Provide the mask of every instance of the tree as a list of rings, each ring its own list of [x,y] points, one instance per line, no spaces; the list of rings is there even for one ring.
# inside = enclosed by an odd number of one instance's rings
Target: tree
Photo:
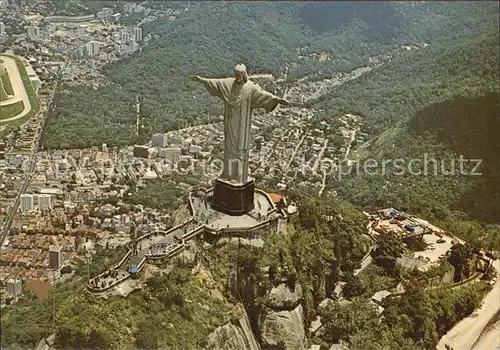
[[[64,265],[61,269],[61,273],[64,274],[71,273],[73,270],[71,266],[69,265]]]
[[[121,199],[115,196],[109,196],[106,201],[108,203],[114,206],[116,206],[120,200]]]
[[[408,238],[405,242],[408,248],[409,249],[415,252],[426,250],[425,249],[427,246],[423,239],[423,235],[419,235],[417,236],[413,236]]]
[[[452,247],[451,253],[448,259],[449,263],[455,268],[455,276],[454,278],[455,282],[461,281],[462,279],[470,276],[470,269],[471,261],[474,256],[474,247],[467,243],[465,244],[458,244]]]
[[[377,247],[373,250],[372,255],[375,263],[380,266],[384,268],[388,273],[393,274],[395,273],[396,262],[397,258],[401,257],[404,250],[403,245],[401,241],[397,236],[390,234],[383,234],[378,236],[377,241]]]
[[[350,300],[354,298],[355,297],[362,295],[364,292],[364,287],[362,283],[356,275],[355,277],[352,273],[348,273],[346,276],[345,280],[346,284],[343,289],[343,295],[346,299]]]
[[[365,301],[356,300],[351,303],[342,305],[336,303],[328,306],[320,311],[320,315],[324,326],[324,331],[321,336],[323,340],[329,343],[338,343],[339,340],[348,341],[350,337],[370,331],[377,333],[380,329],[376,306]]]
[[[158,338],[154,330],[157,328],[153,323],[147,320],[144,320],[138,324],[138,329],[134,332],[135,342],[136,346],[141,349],[158,349]]]

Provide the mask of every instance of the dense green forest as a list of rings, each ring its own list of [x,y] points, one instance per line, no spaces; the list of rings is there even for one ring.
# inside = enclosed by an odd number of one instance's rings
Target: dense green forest
[[[391,235],[381,236],[376,250],[372,252],[373,263],[358,276],[353,275],[370,242],[364,234],[367,217],[354,207],[341,201],[312,198],[299,201],[299,216],[292,221],[293,227],[288,229],[285,235],[271,235],[265,238],[266,244],[261,249],[248,245],[238,247],[238,268],[240,276],[239,295],[243,302],[254,328],[258,330],[258,316],[265,304],[263,291],[284,281],[290,286],[300,283],[304,292],[302,305],[304,309],[306,325],[320,315],[325,330],[312,337],[313,343],[326,348],[340,341],[347,343],[351,349],[387,349],[434,348],[439,340],[450,328],[480,305],[482,297],[490,289],[485,283],[477,283],[458,289],[443,288],[424,290],[421,283],[427,278],[440,275],[451,267],[446,260],[439,266],[424,273],[420,271],[406,269],[394,263],[403,249],[402,241]],[[384,310],[380,319],[376,307],[370,302],[372,295],[377,291],[394,288],[400,282],[408,291],[399,298],[389,298],[383,301]],[[346,300],[339,303],[332,302],[325,307],[318,307],[339,280],[348,281],[343,293]],[[221,251],[217,264],[221,264],[222,256],[228,256],[227,251]],[[224,282],[227,277],[222,269],[218,277]],[[325,220],[325,215],[329,216],[331,220]]]
[[[174,211],[184,202],[185,196],[183,196],[184,192],[177,187],[175,183],[161,179],[148,181],[144,188],[140,188],[137,192],[133,192],[130,196],[125,197],[125,201],[132,204],[141,204],[151,208],[155,208],[161,210],[166,210],[170,212]]]
[[[159,39],[148,44],[142,52],[106,67],[107,85],[96,90],[89,87],[77,87],[60,94],[54,113],[48,124],[49,131],[45,146],[49,148],[87,147],[105,142],[114,146],[146,141],[153,133],[173,129],[183,122],[200,122],[218,109],[215,100],[201,93],[201,88],[188,80],[189,73],[210,76],[230,75],[232,68],[238,61],[244,61],[251,72],[269,72],[279,75],[289,66],[289,81],[306,75],[313,79],[341,71],[348,71],[364,65],[368,58],[416,41],[430,43],[430,48],[416,54],[408,53],[400,58],[400,68],[392,72],[389,67],[385,71],[388,76],[382,80],[366,78],[332,92],[329,96],[338,96],[323,104],[329,117],[334,117],[346,109],[362,112],[379,102],[380,95],[365,95],[366,91],[383,90],[384,101],[400,102],[403,93],[384,84],[390,80],[398,80],[410,73],[418,84],[411,89],[425,89],[428,96],[436,93],[428,86],[429,80],[420,79],[420,69],[427,69],[427,79],[441,78],[452,73],[437,67],[440,63],[428,68],[428,60],[438,53],[450,51],[458,43],[476,36],[493,28],[497,20],[494,3],[473,4],[469,3],[368,3],[365,10],[365,4],[335,3],[266,2],[262,3],[224,2],[191,2],[191,9],[174,21],[157,20],[145,25],[144,32],[159,35]],[[132,106],[138,92],[144,97],[142,114],[144,123],[138,138],[134,134],[134,110]],[[332,61],[299,60],[296,48],[305,48],[307,54],[325,50],[332,54]],[[317,15],[329,11],[337,15],[318,21]],[[457,21],[465,21],[464,25],[457,25]],[[450,57],[459,52],[450,52]],[[381,126],[372,131],[382,130]]]
[[[467,97],[477,97],[487,93],[499,91],[499,35],[497,31],[490,31],[470,39],[425,47],[416,52],[409,52],[399,55],[383,66],[343,85],[331,89],[328,94],[324,95],[318,105],[325,110],[323,118],[329,118],[346,113],[357,114],[365,118],[364,131],[372,135],[378,135],[399,121],[408,119],[420,110],[429,105],[462,96]]]
[[[457,234],[469,238],[489,232],[484,245],[499,250],[498,236],[500,228],[497,224],[500,219],[500,187],[498,182],[499,158],[500,149],[497,137],[500,130],[499,81],[499,33],[494,31],[457,44],[445,50],[428,47],[412,57],[423,57],[411,70],[404,68],[410,64],[405,56],[400,56],[389,64],[350,83],[347,89],[337,89],[338,95],[320,102],[327,108],[331,106],[349,112],[349,101],[363,101],[356,104],[360,109],[350,111],[364,116],[367,122],[366,132],[379,130],[380,135],[362,154],[377,161],[401,159],[407,163],[412,159],[417,159],[422,171],[425,162],[431,171],[416,176],[408,173],[397,174],[389,167],[385,174],[366,174],[360,173],[344,178],[342,182],[331,181],[330,185],[337,190],[344,198],[364,207],[371,208],[390,205],[423,215],[428,219],[441,221],[446,227],[455,229]],[[465,159],[481,159],[481,165],[477,170],[479,176],[460,174],[460,155]],[[470,217],[492,225],[480,228],[481,224],[467,221]],[[476,162],[465,163],[466,172],[471,173]],[[350,93],[353,86],[359,87],[354,94]],[[436,160],[436,164],[424,159]]]

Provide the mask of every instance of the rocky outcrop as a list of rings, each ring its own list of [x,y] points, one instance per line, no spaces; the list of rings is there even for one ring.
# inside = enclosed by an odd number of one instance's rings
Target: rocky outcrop
[[[48,338],[40,340],[36,348],[36,350],[54,350],[55,348],[54,344],[55,338],[55,334],[53,334],[48,337]]]
[[[297,307],[290,311],[285,310],[281,311],[274,311],[269,309],[262,315],[261,322],[261,339],[263,347],[268,348],[296,350],[301,350],[306,348],[306,340],[304,326],[304,314],[302,306],[300,303]]]
[[[305,322],[305,314],[302,304],[304,292],[301,283],[292,283],[293,266],[282,264],[278,266],[273,266],[274,270],[270,272],[270,266],[256,266],[259,270],[252,274],[247,274],[240,268],[235,271],[234,265],[238,260],[238,252],[242,245],[250,245],[260,249],[263,245],[263,241],[259,239],[248,240],[231,237],[221,237],[215,242],[203,244],[203,264],[211,270],[221,287],[227,292],[234,293],[244,304],[249,323],[248,335],[244,336],[242,330],[246,328],[234,323],[229,323],[217,329],[210,335],[207,347],[209,349],[255,349],[259,346],[256,339],[264,349],[306,349],[308,341],[306,337]],[[274,277],[270,279],[271,273]]]
[[[209,335],[207,347],[204,349],[238,350],[258,350],[260,347],[253,333],[246,315],[240,318],[236,324],[228,323],[219,327]]]
[[[302,287],[299,283],[296,283],[292,291],[286,284],[281,284],[276,287],[272,288],[267,295],[265,304],[270,308],[277,310],[291,310],[295,308],[300,302],[303,294]]]

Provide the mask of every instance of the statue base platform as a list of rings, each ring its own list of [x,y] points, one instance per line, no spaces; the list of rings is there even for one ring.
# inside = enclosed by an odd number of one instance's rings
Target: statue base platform
[[[237,184],[221,179],[216,179],[211,204],[212,208],[229,215],[239,216],[249,212],[254,209],[254,198],[255,184],[253,179],[244,184]]]

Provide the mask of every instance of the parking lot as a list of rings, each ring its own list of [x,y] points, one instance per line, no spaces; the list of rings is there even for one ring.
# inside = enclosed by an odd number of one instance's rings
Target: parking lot
[[[445,234],[443,230],[422,219],[406,214],[400,212],[391,208],[378,211],[377,214],[373,214],[371,218],[372,223],[370,232],[375,235],[392,234],[398,234],[402,239],[411,235],[421,235],[424,241],[427,245],[426,249],[414,253],[413,258],[425,261],[428,266],[433,265],[446,255],[453,245],[459,242],[463,244],[463,241]]]
[[[420,256],[424,258],[430,258],[429,262],[438,262],[439,258],[445,255],[448,250],[450,250],[453,245],[452,242],[453,238],[445,235],[441,238],[434,233],[430,234],[425,234],[422,239],[427,243],[431,243],[428,249],[424,251],[416,252],[414,256],[416,258]],[[438,239],[439,241],[445,240],[441,243],[437,243]]]

